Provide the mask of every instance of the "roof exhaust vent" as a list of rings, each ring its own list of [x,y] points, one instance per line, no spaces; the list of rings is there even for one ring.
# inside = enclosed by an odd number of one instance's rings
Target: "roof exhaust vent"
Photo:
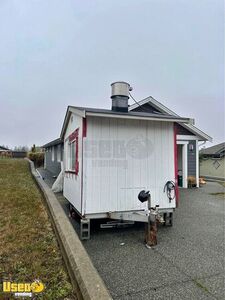
[[[112,90],[111,96],[112,102],[112,109],[113,111],[122,112],[128,112],[128,107],[129,91],[133,90],[132,89],[132,87],[127,83],[122,81],[118,81],[111,84]]]

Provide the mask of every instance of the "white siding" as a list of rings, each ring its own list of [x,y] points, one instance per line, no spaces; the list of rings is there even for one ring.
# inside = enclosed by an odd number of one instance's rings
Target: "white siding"
[[[175,199],[170,204],[163,190],[166,181],[170,180],[174,180],[174,153],[173,130],[173,123],[161,122],[117,119],[89,117],[87,120],[87,137],[85,141],[84,162],[84,199],[85,213],[98,213],[114,211],[119,211],[136,210],[146,207],[146,204],[141,204],[137,197],[140,190],[147,189],[151,192],[153,205],[159,204],[161,208],[170,208],[175,207]],[[123,143],[126,147],[125,157],[117,157],[113,154],[112,145],[119,142]],[[98,144],[104,143],[110,147],[105,158],[102,154],[103,146]],[[147,139],[150,143],[145,151],[141,152],[142,146]],[[118,166],[100,165],[103,163],[114,163],[118,163]],[[130,153],[134,153],[134,158]],[[147,154],[144,158],[145,152]]]
[[[81,198],[82,166],[82,118],[74,114],[72,114],[69,121],[66,131],[64,141],[64,167],[66,171],[68,168],[68,138],[71,133],[74,132],[75,129],[79,128],[79,132],[78,145],[79,146],[78,151],[79,171],[78,175],[77,175],[70,173],[65,173],[64,178],[64,184],[63,193],[65,197],[77,210],[77,211],[81,213]],[[71,118],[72,116],[72,120],[71,122]]]
[[[55,151],[54,146],[51,147],[52,157],[52,161],[56,160],[55,159]]]
[[[57,162],[60,162],[61,160],[61,145],[58,145],[57,148]]]

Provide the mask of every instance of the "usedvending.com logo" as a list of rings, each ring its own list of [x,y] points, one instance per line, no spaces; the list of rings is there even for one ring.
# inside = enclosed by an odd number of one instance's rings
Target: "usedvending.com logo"
[[[8,281],[4,281],[3,284],[3,292],[6,293],[14,293],[15,297],[32,297],[33,295],[33,293],[41,293],[44,289],[44,285],[41,281],[37,280],[33,281],[35,282],[29,283],[17,283]]]

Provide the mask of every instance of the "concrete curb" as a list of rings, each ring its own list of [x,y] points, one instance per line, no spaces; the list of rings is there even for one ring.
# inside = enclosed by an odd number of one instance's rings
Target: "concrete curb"
[[[45,198],[49,214],[52,220],[53,225],[67,267],[71,281],[79,299],[94,300],[112,299],[105,285],[91,261],[79,238],[76,233],[57,199],[52,191],[35,170],[33,162],[28,159],[25,159],[29,162],[32,175]]]
[[[215,182],[224,183],[225,182],[225,178],[220,177],[206,176],[202,175],[204,176],[200,176],[202,177],[207,181],[211,182]]]

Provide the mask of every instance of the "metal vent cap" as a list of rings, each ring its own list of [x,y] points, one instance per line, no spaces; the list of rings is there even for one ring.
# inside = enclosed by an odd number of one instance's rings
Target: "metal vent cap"
[[[118,96],[127,97],[129,98],[129,91],[133,90],[132,89],[132,88],[129,83],[122,81],[119,81],[112,83],[111,86],[112,87],[111,98]]]

